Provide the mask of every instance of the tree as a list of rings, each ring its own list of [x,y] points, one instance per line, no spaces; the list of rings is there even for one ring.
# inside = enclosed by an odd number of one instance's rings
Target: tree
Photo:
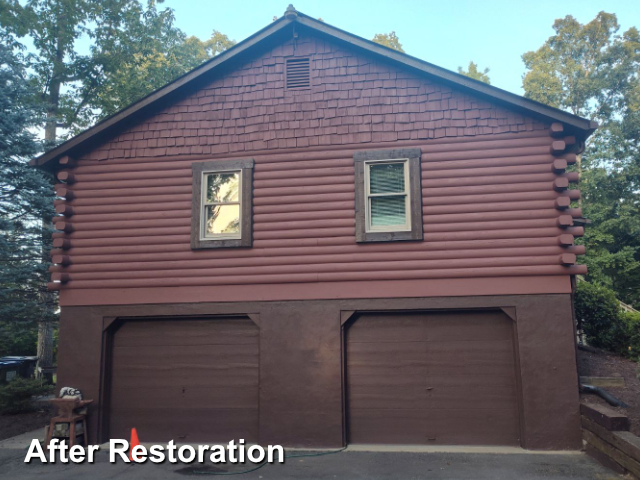
[[[47,174],[28,166],[27,161],[38,152],[40,147],[31,130],[41,122],[41,112],[33,102],[35,95],[25,69],[25,59],[19,47],[6,32],[0,30],[0,250],[1,267],[0,271],[0,356],[11,354],[35,354],[38,322],[51,326],[56,319],[54,302],[43,303],[49,266],[42,258],[47,255],[50,245],[51,232],[43,232],[41,218],[53,216],[53,194],[51,180]]]
[[[171,45],[166,45],[166,39],[162,38],[155,39],[151,36],[146,37],[147,44],[143,49],[139,45],[129,54],[109,53],[112,57],[125,60],[110,60],[115,66],[108,80],[95,99],[92,106],[100,111],[103,116],[109,116],[140,99],[149,93],[169,83],[181,75],[191,70],[216,55],[233,46],[235,42],[219,31],[214,30],[210,39],[203,41],[194,36],[183,38]]]
[[[372,40],[374,42],[397,51],[404,53],[404,50],[394,30],[388,34],[376,34]]]
[[[45,106],[46,118],[44,128],[46,141],[51,144],[58,140],[60,128],[68,135],[75,134],[107,115],[111,114],[172,80],[233,43],[225,36],[216,31],[210,40],[203,42],[194,37],[188,37],[174,25],[174,14],[172,9],[157,9],[163,0],[148,0],[145,7],[137,0],[29,0],[23,5],[17,0],[0,0],[0,23],[18,38],[29,37],[36,50],[31,66],[36,73],[34,80],[40,90],[40,99]],[[88,39],[90,44],[88,53],[81,53],[80,39]]]
[[[640,136],[640,35],[635,26],[618,35],[619,25],[614,14],[601,12],[588,24],[580,24],[572,15],[556,21],[553,26],[555,33],[538,50],[525,53],[522,58],[528,71],[523,78],[523,86],[527,97],[599,122],[600,127],[587,142],[577,167],[580,174],[584,214],[591,222],[582,241],[587,247],[586,262],[590,270],[589,281],[613,288],[620,299],[627,303],[638,305],[640,301],[640,151],[637,140]]]
[[[466,72],[462,67],[458,67],[458,73],[479,81],[490,84],[490,79],[488,75],[489,71],[489,68],[485,68],[482,72],[478,69],[478,65],[472,61],[470,61]]]

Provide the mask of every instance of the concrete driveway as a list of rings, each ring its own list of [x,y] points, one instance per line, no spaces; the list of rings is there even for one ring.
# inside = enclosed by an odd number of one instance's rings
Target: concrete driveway
[[[520,451],[515,453],[421,452],[381,451],[358,451],[354,449],[335,454],[314,457],[290,458],[283,464],[267,465],[253,472],[231,477],[236,478],[275,480],[301,479],[392,480],[410,479],[511,480],[558,480],[569,479],[592,480],[621,480],[620,476],[601,466],[582,453],[543,454]],[[154,464],[149,462],[140,465],[124,464],[109,464],[107,451],[99,451],[94,464],[41,464],[37,461],[25,465],[24,458],[27,451],[23,448],[7,448],[0,448],[0,477],[15,480],[29,480],[111,479],[152,480],[199,478],[221,478],[204,472],[221,473],[245,470],[251,466],[232,466],[208,465],[186,466],[182,464]],[[289,452],[294,456],[303,452]]]

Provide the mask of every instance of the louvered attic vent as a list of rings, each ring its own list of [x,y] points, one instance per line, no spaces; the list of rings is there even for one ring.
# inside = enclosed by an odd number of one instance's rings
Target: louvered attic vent
[[[305,89],[310,88],[310,58],[292,58],[286,60],[286,89],[290,90]]]

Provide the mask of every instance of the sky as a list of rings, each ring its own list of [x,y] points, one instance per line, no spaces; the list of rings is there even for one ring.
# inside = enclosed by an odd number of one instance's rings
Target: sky
[[[467,67],[469,61],[474,61],[483,69],[488,67],[492,85],[523,95],[522,79],[525,69],[521,59],[522,53],[538,49],[554,32],[552,28],[555,19],[573,15],[580,23],[588,23],[600,10],[616,14],[621,27],[620,34],[632,26],[640,27],[640,0],[541,0],[533,1],[511,0],[321,0],[294,0],[293,5],[299,11],[366,39],[372,39],[376,33],[396,32],[406,53],[455,72],[459,66]],[[178,26],[189,35],[208,38],[213,30],[219,30],[238,42],[269,24],[274,16],[281,17],[291,0],[247,0],[237,1],[203,0],[166,0],[162,6],[173,8]]]

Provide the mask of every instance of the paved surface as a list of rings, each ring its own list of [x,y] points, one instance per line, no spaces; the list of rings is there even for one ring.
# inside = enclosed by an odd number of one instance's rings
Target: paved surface
[[[618,480],[622,478],[598,464],[584,454],[571,453],[567,454],[498,453],[462,453],[363,451],[348,451],[340,453],[315,457],[289,458],[285,464],[266,465],[256,471],[226,478],[277,480],[299,479],[392,480],[414,479],[507,480],[564,480],[569,479],[592,480]],[[188,466],[181,464],[112,464],[108,462],[108,452],[104,450],[98,452],[95,464],[42,464],[35,459],[30,465],[23,462],[27,451],[15,441],[12,448],[8,444],[0,445],[0,477],[15,480],[64,480],[83,479],[152,480],[200,478],[222,478],[219,476],[195,472],[215,472],[222,473],[248,469],[250,465],[216,466],[209,464]],[[295,451],[289,454],[296,455],[303,453]]]

